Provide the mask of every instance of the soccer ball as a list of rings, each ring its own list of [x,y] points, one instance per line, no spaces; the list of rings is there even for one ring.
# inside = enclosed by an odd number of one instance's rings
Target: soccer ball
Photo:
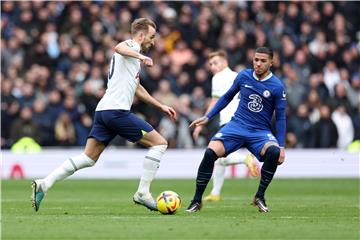
[[[164,192],[160,193],[156,200],[157,204],[158,211],[162,213],[163,214],[174,214],[181,206],[181,200],[178,194],[172,191],[162,191]]]

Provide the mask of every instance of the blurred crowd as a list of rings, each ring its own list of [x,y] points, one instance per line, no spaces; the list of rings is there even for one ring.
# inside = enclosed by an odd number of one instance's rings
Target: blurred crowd
[[[130,23],[137,17],[149,17],[156,22],[158,29],[157,41],[154,48],[148,53],[156,65],[150,68],[143,67],[140,78],[143,85],[156,99],[175,108],[179,115],[179,121],[173,122],[156,110],[135,99],[132,110],[153,125],[169,142],[171,148],[192,148],[205,146],[210,136],[216,129],[216,120],[205,129],[197,141],[192,140],[189,122],[203,115],[211,96],[211,77],[206,60],[209,52],[223,48],[228,54],[230,67],[237,71],[251,67],[255,48],[266,45],[276,51],[272,71],[281,78],[286,87],[288,104],[287,113],[287,131],[286,142],[288,148],[344,148],[353,141],[360,138],[360,2],[260,2],[230,1],[143,2],[137,1],[123,2],[97,1],[70,2],[42,1],[1,1],[1,148],[9,148],[22,137],[31,137],[42,146],[83,146],[92,124],[95,107],[106,89],[109,62],[113,53],[113,47],[119,42],[129,38]],[[112,144],[122,146],[130,144],[117,137]]]

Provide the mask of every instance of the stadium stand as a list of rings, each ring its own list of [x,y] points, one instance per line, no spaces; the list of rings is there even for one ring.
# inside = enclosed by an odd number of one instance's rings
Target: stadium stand
[[[94,110],[98,101],[105,92],[109,64],[115,43],[129,38],[129,24],[136,17],[150,17],[157,23],[159,34],[157,44],[148,54],[157,66],[143,69],[140,75],[141,82],[152,95],[175,108],[180,116],[177,123],[172,122],[165,116],[135,100],[132,110],[142,116],[165,136],[172,148],[187,148],[204,147],[213,130],[211,124],[198,141],[193,141],[188,127],[189,122],[204,114],[210,95],[211,75],[206,64],[206,54],[217,49],[225,49],[229,56],[230,67],[238,71],[251,66],[251,59],[256,47],[267,45],[276,51],[273,71],[282,79],[287,91],[288,106],[287,113],[287,148],[346,148],[350,143],[360,139],[360,32],[359,3],[343,1],[337,2],[235,2],[206,1],[182,2],[148,2],[132,1],[128,2],[92,1],[79,2],[1,1],[1,149],[8,149],[23,137],[30,137],[43,146],[83,146],[91,126]],[[123,146],[129,144],[120,139],[115,139],[113,144]]]

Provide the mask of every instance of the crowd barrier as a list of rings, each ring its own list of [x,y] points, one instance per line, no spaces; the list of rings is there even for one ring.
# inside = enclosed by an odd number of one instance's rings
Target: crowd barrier
[[[359,163],[360,153],[350,153],[346,151],[337,149],[315,150],[300,149],[298,150],[288,149],[286,152],[286,160],[284,164],[279,167],[275,177],[280,178],[359,178]],[[6,150],[2,152],[1,179],[19,178],[30,179],[44,177],[68,158],[80,154],[83,150],[79,148],[73,149],[67,149],[45,149],[38,153],[28,154],[16,154]],[[146,150],[138,149],[119,149],[114,147],[110,147],[104,151],[99,160],[94,167],[81,170],[70,178],[77,179],[95,178],[104,179],[114,178],[123,179],[131,179],[140,177],[142,170],[142,165]],[[195,178],[199,164],[204,153],[204,149],[189,150],[183,149],[168,149],[164,155],[156,178]],[[247,168],[243,165],[229,166],[226,171],[226,176],[236,178],[244,178],[248,176]],[[246,150],[241,150],[242,153],[247,154]]]

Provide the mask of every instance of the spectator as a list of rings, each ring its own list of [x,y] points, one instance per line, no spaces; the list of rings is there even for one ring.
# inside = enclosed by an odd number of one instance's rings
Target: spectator
[[[62,146],[71,146],[75,144],[76,142],[76,136],[74,124],[72,122],[69,114],[65,112],[64,112],[59,115],[59,116],[55,123],[55,130],[54,128],[55,135],[55,139],[57,143],[57,145]]]
[[[334,97],[328,102],[332,104],[331,106],[334,110],[335,109],[340,105],[344,106],[346,108],[346,112],[351,114],[354,112],[347,95],[347,91],[345,86],[343,83],[339,83],[335,86]]]
[[[303,102],[305,99],[306,90],[299,80],[297,73],[291,66],[290,64],[284,64],[283,67],[283,71],[285,75],[285,80],[284,78],[287,95],[287,102],[288,106],[292,109],[296,109],[299,104]]]
[[[340,80],[340,73],[334,61],[328,61],[324,70],[324,82],[328,89],[331,96],[334,96],[334,87]]]
[[[311,132],[312,128],[311,130],[312,125],[310,121],[309,116],[308,108],[306,104],[300,104],[297,110],[296,116],[290,116],[290,117],[288,121],[288,132],[293,133],[295,134],[294,138],[295,136],[296,141],[289,141],[290,144],[290,142],[294,142],[293,146],[299,148],[306,148],[310,146],[309,144],[312,138]]]
[[[336,148],[339,136],[338,133],[336,126],[331,118],[331,110],[329,106],[327,105],[322,105],[320,108],[320,117],[319,121],[314,124],[313,127],[313,134],[311,147],[318,148]]]
[[[166,79],[170,84],[170,93],[178,97],[186,93],[191,100],[189,117],[203,113],[210,94],[210,84],[208,70],[205,65],[205,60],[208,53],[221,47],[225,48],[229,56],[230,66],[238,70],[249,66],[256,46],[265,44],[270,46],[275,50],[272,71],[282,77],[294,94],[288,94],[292,109],[295,113],[302,102],[308,105],[310,122],[314,123],[319,119],[319,103],[329,103],[335,108],[339,103],[346,106],[348,114],[354,118],[357,113],[357,99],[360,93],[360,54],[357,36],[359,32],[358,12],[359,4],[355,2],[240,2],[224,2],[202,1],[194,3],[188,2],[105,2],[100,4],[95,2],[12,2],[2,1],[1,6],[2,22],[1,35],[1,79],[7,89],[5,94],[2,89],[2,131],[3,143],[11,143],[9,128],[19,117],[19,106],[32,106],[35,101],[40,98],[46,103],[45,110],[54,124],[60,113],[64,110],[69,94],[80,112],[92,117],[92,112],[98,101],[104,93],[108,66],[114,43],[129,38],[129,23],[136,17],[147,16],[155,20],[160,31],[159,41],[149,54],[157,65],[140,73],[141,82],[152,93],[159,92],[161,79]],[[143,115],[149,123],[157,126],[164,116],[154,112],[140,103],[136,103],[134,107],[137,113]],[[187,134],[183,128],[175,133],[175,141],[178,141],[180,135]],[[41,127],[43,123],[40,116],[33,119]],[[202,87],[205,91],[201,93],[195,87]],[[79,117],[74,126],[81,125]],[[288,138],[294,141],[296,135]],[[336,87],[339,83],[344,87]]]
[[[176,101],[177,101],[176,95],[172,92],[171,91],[170,82],[164,79],[160,81],[159,86],[159,90],[154,93],[154,97],[158,100],[166,105],[170,106],[174,106]]]
[[[92,119],[88,114],[84,113],[80,115],[80,121],[79,121],[75,123],[76,139],[76,145],[80,146],[84,146],[86,145],[86,141],[90,132],[92,124]]]
[[[54,138],[54,123],[51,116],[49,109],[44,99],[40,98],[38,98],[34,101],[33,106],[33,119],[38,125],[40,131],[40,135],[41,137],[38,143],[42,146],[53,146],[56,144]]]
[[[10,131],[10,135],[11,139],[15,142],[22,138],[23,137],[29,137],[33,139],[37,142],[39,142],[40,138],[40,132],[37,124],[32,118],[32,111],[30,107],[26,106],[25,107],[21,109],[19,119],[15,120],[11,126]]]
[[[346,149],[347,146],[353,141],[354,135],[354,128],[351,117],[349,115],[346,110],[346,107],[343,105],[339,105],[332,114],[331,118],[335,124],[339,135],[337,145],[339,148]]]

